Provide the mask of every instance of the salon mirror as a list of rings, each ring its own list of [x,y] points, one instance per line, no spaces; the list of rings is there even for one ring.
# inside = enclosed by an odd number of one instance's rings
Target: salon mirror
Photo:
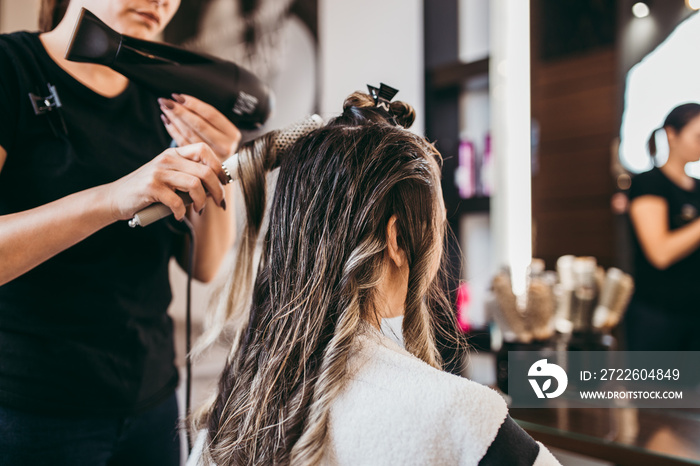
[[[646,171],[652,167],[651,161],[647,154],[646,141],[653,130],[662,126],[664,118],[673,107],[685,102],[697,101],[700,94],[700,61],[693,58],[696,44],[700,43],[700,15],[694,13],[681,22],[666,39],[630,69],[625,82],[624,105],[620,135],[619,157],[624,167],[635,174]],[[636,19],[623,34],[629,35],[630,42],[636,36],[644,42],[646,33],[653,32],[654,23],[651,17]],[[664,164],[668,155],[668,142],[660,131],[656,136],[658,150],[656,158],[659,166]],[[688,175],[700,178],[700,163],[694,163],[687,166]]]
[[[628,188],[629,178],[618,180],[623,167],[633,175],[651,167],[645,143],[652,129],[658,127],[669,110],[681,102],[698,100],[700,63],[692,57],[700,35],[700,17],[682,0],[648,2],[650,15],[640,18],[635,16],[632,8],[636,1],[626,0],[602,2],[557,2],[550,0],[532,0],[532,115],[537,141],[533,153],[532,198],[534,247],[533,255],[544,259],[548,269],[552,269],[558,257],[567,254],[596,257],[600,265],[631,270],[630,242],[624,203],[615,194]],[[665,158],[664,143],[659,133],[660,162]],[[700,176],[700,166],[694,164],[691,175]]]

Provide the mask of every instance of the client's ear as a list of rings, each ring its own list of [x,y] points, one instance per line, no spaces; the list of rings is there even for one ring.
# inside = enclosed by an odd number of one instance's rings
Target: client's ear
[[[387,250],[390,257],[398,268],[402,268],[407,262],[405,251],[399,247],[397,239],[398,234],[397,219],[398,219],[397,215],[392,215],[389,220],[387,226]]]

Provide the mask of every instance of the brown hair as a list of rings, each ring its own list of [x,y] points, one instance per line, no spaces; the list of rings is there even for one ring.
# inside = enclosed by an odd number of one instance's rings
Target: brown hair
[[[67,9],[70,0],[41,0],[38,24],[40,32],[47,32],[54,29],[60,22],[63,18]]]
[[[677,106],[668,114],[662,126],[654,130],[651,134],[647,142],[647,145],[652,161],[655,165],[655,158],[657,151],[655,136],[657,131],[668,128],[672,128],[678,133],[693,119],[699,115],[700,115],[700,104],[694,103],[691,102]]]
[[[246,290],[242,296],[225,296],[226,319],[245,326],[237,329],[233,348],[219,382],[219,393],[197,421],[196,428],[208,428],[208,437],[202,459],[223,466],[253,464],[317,464],[322,458],[327,437],[330,407],[347,380],[346,365],[356,337],[368,322],[377,319],[377,285],[383,273],[387,223],[392,215],[397,214],[398,244],[406,252],[409,272],[403,331],[406,350],[438,369],[443,363],[435,345],[435,333],[457,333],[454,319],[442,328],[436,313],[450,306],[443,277],[447,259],[443,251],[446,226],[442,223],[440,179],[441,156],[430,143],[396,125],[410,126],[415,116],[411,107],[395,101],[388,112],[376,106],[368,94],[355,93],[346,100],[342,114],[327,125],[298,140],[282,161],[257,275],[235,273],[228,278],[233,288]],[[261,216],[249,214],[244,239],[250,249],[260,228]],[[262,183],[248,174],[244,191]],[[253,254],[239,252],[239,260],[249,261]],[[247,210],[251,209],[254,197],[245,196]],[[437,276],[433,276],[437,259],[442,262]],[[251,271],[250,265],[235,268]]]
[[[369,122],[378,123],[394,123],[408,129],[413,123],[415,119],[415,112],[412,106],[402,101],[395,101],[390,103],[388,112],[376,106],[372,97],[367,94],[356,92],[346,98],[343,107],[343,113],[342,117],[335,120],[335,123],[346,125],[357,125]]]

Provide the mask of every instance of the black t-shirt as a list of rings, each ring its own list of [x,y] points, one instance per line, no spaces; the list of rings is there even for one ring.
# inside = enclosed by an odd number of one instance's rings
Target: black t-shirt
[[[112,224],[0,288],[0,406],[50,413],[123,415],[144,409],[171,395],[179,379],[175,368],[172,323],[166,311],[171,299],[168,267],[177,239],[163,220],[145,228],[130,229],[125,221]],[[7,159],[0,173],[0,216],[40,206],[84,189],[111,182],[137,169],[164,150],[171,142],[160,121],[157,97],[134,83],[114,99],[101,96],[77,81],[50,58],[36,33],[21,32],[0,36],[0,144],[7,152]],[[49,94],[44,82],[54,84],[63,107],[44,116],[34,114],[28,93]],[[61,116],[68,132],[64,134]]]
[[[664,270],[658,269],[649,262],[640,245],[633,225],[632,230],[633,234],[635,269],[635,297],[647,303],[676,314],[696,314],[700,303],[700,249],[694,251],[688,256]],[[684,226],[696,219],[700,210],[700,182],[695,179],[695,188],[691,191],[683,189],[667,178],[659,168],[655,167],[649,171],[638,175],[633,178],[629,194],[630,201],[641,196],[650,195],[664,198],[668,205],[668,216],[667,223],[670,231]]]

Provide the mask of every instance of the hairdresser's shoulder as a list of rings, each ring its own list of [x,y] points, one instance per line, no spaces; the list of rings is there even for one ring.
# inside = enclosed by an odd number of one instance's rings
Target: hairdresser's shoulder
[[[23,50],[27,47],[29,47],[31,43],[38,34],[37,32],[23,31],[17,31],[13,32],[0,34],[0,50],[4,54],[10,54],[12,51]]]
[[[655,167],[647,171],[637,174],[632,177],[631,184],[628,194],[629,199],[632,200],[638,197],[646,195],[650,195],[663,197],[667,197],[668,186],[668,182],[659,168]]]
[[[0,75],[5,75],[7,70],[12,69],[8,67],[13,65],[13,56],[15,52],[15,45],[14,45],[16,41],[15,37],[17,33],[13,33],[9,34],[0,34],[0,62],[3,66],[3,71]]]
[[[631,179],[633,183],[654,183],[658,181],[663,179],[663,175],[658,167],[654,167],[650,169],[650,170],[633,175]]]
[[[11,33],[0,34],[0,71],[0,80],[5,81],[9,78],[16,78],[16,74],[20,72],[19,68],[23,67],[24,61],[19,55],[27,55],[33,53],[31,45],[32,41],[37,34],[25,31],[19,31]]]

